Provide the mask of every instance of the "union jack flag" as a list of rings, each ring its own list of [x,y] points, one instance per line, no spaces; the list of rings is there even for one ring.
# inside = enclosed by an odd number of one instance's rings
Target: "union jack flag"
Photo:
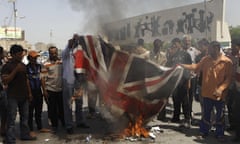
[[[80,42],[82,49],[84,52],[85,62],[88,76],[88,80],[96,85],[104,102],[108,108],[115,109],[121,114],[126,113],[134,117],[143,116],[144,119],[148,119],[157,114],[163,107],[166,103],[168,98],[171,94],[177,85],[181,77],[184,69],[179,66],[171,68],[162,67],[135,55],[132,55],[122,51],[116,49],[110,44],[103,41],[100,37],[96,36],[80,36]]]

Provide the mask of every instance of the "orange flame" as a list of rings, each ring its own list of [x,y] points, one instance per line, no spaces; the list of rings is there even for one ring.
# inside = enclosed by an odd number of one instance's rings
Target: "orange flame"
[[[123,135],[127,137],[133,136],[140,137],[142,136],[146,138],[149,137],[149,133],[143,126],[143,117],[140,115],[136,120],[134,124],[133,123],[129,123],[129,124],[128,128],[124,129],[124,133]]]

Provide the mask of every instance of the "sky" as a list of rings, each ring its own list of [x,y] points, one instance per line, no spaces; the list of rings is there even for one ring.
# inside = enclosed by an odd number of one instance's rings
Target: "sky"
[[[98,27],[98,23],[116,20],[139,15],[147,13],[166,9],[196,3],[202,2],[205,0],[135,0],[16,0],[15,4],[16,4],[17,13],[16,26],[22,28],[25,32],[25,38],[29,43],[33,45],[38,42],[49,43],[54,43],[58,47],[62,49],[66,46],[68,39],[70,39],[74,33],[85,34],[96,34]],[[240,0],[226,0],[226,12],[225,19],[228,24],[232,26],[236,26],[240,25],[240,19],[238,15],[239,11]],[[14,26],[13,11],[13,3],[8,0],[0,0],[0,25],[3,26],[3,25]]]

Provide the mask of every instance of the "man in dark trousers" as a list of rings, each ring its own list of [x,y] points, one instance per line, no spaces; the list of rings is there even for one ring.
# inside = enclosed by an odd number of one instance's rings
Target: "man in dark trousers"
[[[189,92],[188,94],[189,87],[190,73],[188,70],[184,70],[184,73],[182,78],[179,84],[173,94],[173,95],[174,115],[171,121],[174,122],[180,122],[181,106],[183,110],[184,118],[183,125],[180,125],[190,129],[190,113]],[[168,59],[166,65],[166,66],[171,67],[175,66],[175,65],[180,63],[183,64],[190,64],[192,63],[191,56],[187,52],[183,50],[181,44],[181,40],[178,38],[174,38],[172,41],[172,45],[168,52]]]
[[[62,62],[60,58],[58,56],[58,48],[55,46],[50,46],[48,49],[49,54],[49,58],[43,65],[41,75],[42,73],[42,77],[43,93],[46,98],[48,102],[48,116],[51,122],[52,132],[55,133],[58,131],[58,125],[59,127],[58,120],[62,121],[61,122],[62,126],[65,126],[64,115],[63,105],[62,86]]]
[[[233,140],[233,142],[240,142],[240,57],[239,53],[240,47],[240,40],[237,40],[235,44],[236,48],[238,52],[238,56],[237,56],[238,58],[236,71],[235,76],[233,81],[235,82],[235,90],[232,97],[233,97],[232,110],[232,122],[234,126],[235,136]]]
[[[6,132],[6,127],[7,111],[7,100],[6,91],[6,87],[2,82],[1,77],[0,79],[0,113],[1,123],[0,132],[1,136],[5,136]],[[0,46],[0,72],[2,68],[5,63],[4,58],[3,60],[4,56],[4,51],[3,47]]]
[[[42,80],[40,76],[41,70],[41,65],[37,63],[37,58],[41,55],[35,51],[29,51],[28,54],[27,58],[29,62],[26,67],[27,67],[27,72],[30,85],[31,91],[33,98],[29,105],[29,117],[28,121],[29,127],[32,133],[34,134],[33,131],[34,130],[33,123],[33,117],[35,114],[35,121],[37,125],[37,129],[41,132],[47,132],[51,131],[42,127],[42,112],[43,100],[43,96],[42,89],[44,89],[42,85]]]
[[[30,99],[30,102],[32,97],[31,93],[28,80],[27,77],[26,66],[21,62],[23,57],[23,50],[22,46],[18,45],[12,45],[10,49],[10,53],[12,57],[11,61],[10,61],[6,64],[3,66],[1,75],[3,83],[8,86],[7,91],[8,108],[7,127],[6,139],[6,143],[16,143],[15,128],[15,121],[17,113],[17,109],[19,109],[20,119],[20,138],[23,140],[36,140],[36,137],[30,135],[30,131],[28,125],[28,107],[29,107],[28,103]]]
[[[227,57],[220,52],[221,47],[220,43],[216,41],[212,41],[209,46],[208,49],[208,55],[202,59],[199,63],[190,65],[182,64],[181,65],[185,68],[193,71],[198,72],[202,71],[202,85],[201,94],[203,98],[203,115],[202,119],[200,123],[200,135],[204,138],[208,136],[210,128],[211,128],[211,113],[214,107],[215,107],[216,111],[216,119],[215,117],[216,125],[215,137],[221,142],[225,142],[224,131],[224,112],[225,100],[230,83],[232,79],[232,61]]]

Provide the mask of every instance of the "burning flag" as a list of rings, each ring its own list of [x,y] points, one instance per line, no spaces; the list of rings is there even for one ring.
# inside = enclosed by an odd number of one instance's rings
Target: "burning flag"
[[[83,50],[88,77],[88,81],[95,84],[98,89],[106,107],[116,116],[120,116],[124,114],[128,115],[131,121],[135,121],[141,116],[143,123],[147,121],[157,114],[163,107],[166,103],[168,98],[171,94],[177,85],[181,77],[184,69],[179,66],[172,68],[160,67],[153,63],[137,56],[126,53],[122,51],[117,50],[116,51],[112,45],[105,42],[99,37],[91,36],[81,36],[80,38],[81,50]]]

